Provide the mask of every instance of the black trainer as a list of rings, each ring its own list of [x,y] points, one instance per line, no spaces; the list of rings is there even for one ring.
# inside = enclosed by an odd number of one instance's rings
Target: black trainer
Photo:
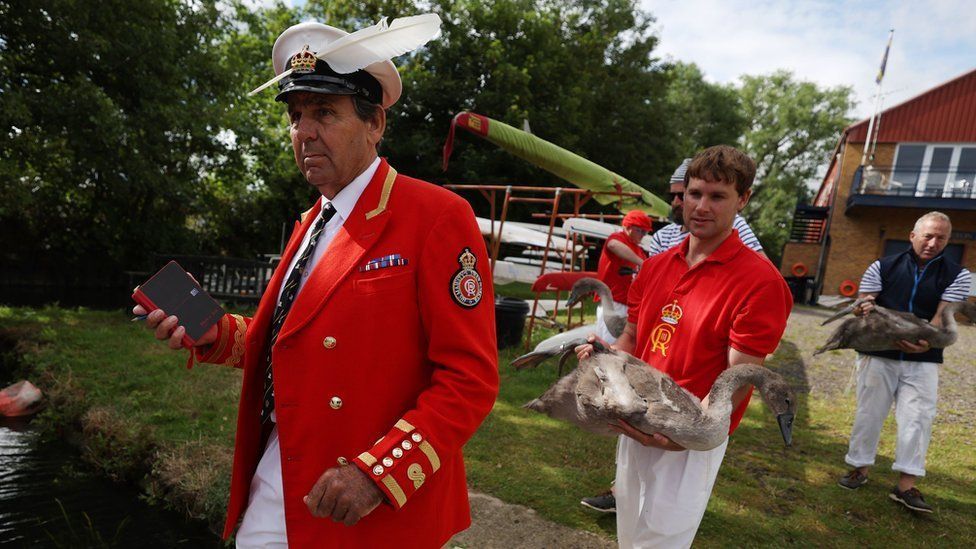
[[[862,486],[867,483],[868,477],[855,468],[839,479],[838,484],[845,489],[854,490]]]
[[[584,498],[580,501],[581,505],[600,512],[609,513],[615,513],[615,497],[611,491],[606,492],[596,496]]]
[[[914,487],[904,491],[900,491],[896,485],[889,494],[890,499],[897,502],[914,511],[929,513],[933,512],[932,506],[926,503],[920,491]]]

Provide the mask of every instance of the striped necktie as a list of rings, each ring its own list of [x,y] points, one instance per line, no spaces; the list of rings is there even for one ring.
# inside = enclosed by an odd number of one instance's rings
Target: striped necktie
[[[269,422],[274,406],[274,393],[272,369],[272,349],[277,339],[279,332],[296,297],[305,268],[328,221],[335,215],[336,211],[330,203],[324,207],[319,218],[311,230],[308,243],[292,269],[283,287],[280,298],[275,310],[270,329],[265,362],[266,366],[266,372],[264,384],[265,389],[261,417],[262,424]]]

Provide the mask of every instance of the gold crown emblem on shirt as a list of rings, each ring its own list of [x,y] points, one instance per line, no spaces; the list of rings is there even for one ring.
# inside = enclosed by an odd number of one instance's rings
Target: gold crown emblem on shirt
[[[661,313],[661,320],[670,324],[676,325],[681,318],[683,314],[681,307],[677,305],[676,299],[673,303],[662,308]]]
[[[477,259],[476,256],[467,249],[466,248],[460,257],[459,260],[464,270],[473,270],[476,264]]]
[[[299,73],[301,74],[314,72],[317,59],[313,53],[309,51],[309,46],[305,45],[301,51],[293,56],[290,61],[291,67],[294,73]]]

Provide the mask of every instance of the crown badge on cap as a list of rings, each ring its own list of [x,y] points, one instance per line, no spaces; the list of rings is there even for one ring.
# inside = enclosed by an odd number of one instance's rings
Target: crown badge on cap
[[[662,308],[661,313],[661,320],[669,324],[676,325],[684,314],[681,307],[677,305],[676,299],[673,303]]]
[[[314,72],[317,59],[315,55],[309,51],[309,47],[306,43],[301,51],[294,55],[290,61],[290,67],[293,73],[305,74]]]

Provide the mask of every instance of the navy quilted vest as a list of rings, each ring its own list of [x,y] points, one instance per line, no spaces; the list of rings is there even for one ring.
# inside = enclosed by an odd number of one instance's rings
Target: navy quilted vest
[[[921,268],[918,267],[916,254],[911,248],[905,252],[885,257],[880,260],[880,271],[883,291],[876,297],[876,303],[889,309],[910,312],[923,319],[931,321],[934,316],[946,288],[951,285],[963,267],[940,254]],[[931,349],[923,353],[910,354],[899,351],[884,351],[865,353],[871,355],[891,359],[943,363],[943,349]]]

